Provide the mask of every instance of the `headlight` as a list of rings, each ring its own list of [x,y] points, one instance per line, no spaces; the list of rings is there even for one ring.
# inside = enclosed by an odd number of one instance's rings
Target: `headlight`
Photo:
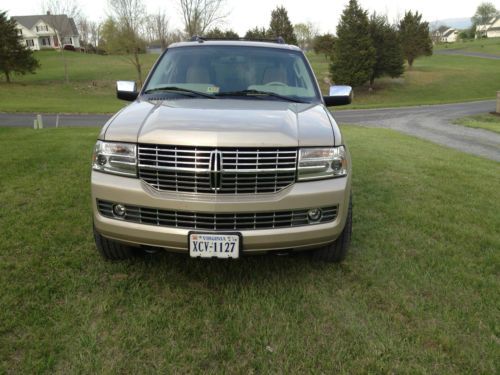
[[[298,181],[302,181],[337,177],[346,176],[348,167],[346,152],[344,146],[338,146],[340,147],[318,148],[304,148],[299,150],[298,177]]]
[[[93,158],[92,168],[98,171],[120,175],[136,177],[137,173],[136,144],[97,141],[94,151]]]

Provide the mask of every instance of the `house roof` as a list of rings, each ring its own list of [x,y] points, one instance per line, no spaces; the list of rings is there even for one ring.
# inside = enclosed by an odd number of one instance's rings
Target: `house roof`
[[[455,29],[448,29],[443,35],[443,37],[447,37],[454,33],[455,31]]]
[[[41,20],[55,28],[55,26],[59,26],[60,30],[58,30],[61,34],[75,36],[79,35],[74,20],[66,15],[41,15],[19,16],[13,16],[12,18],[25,27],[31,29]]]

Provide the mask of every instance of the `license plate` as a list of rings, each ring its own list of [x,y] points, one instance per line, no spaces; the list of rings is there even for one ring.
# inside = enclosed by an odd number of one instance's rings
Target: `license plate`
[[[189,233],[189,253],[191,257],[195,258],[199,257],[204,258],[233,258],[235,259],[239,257],[240,241],[240,235],[236,234],[217,234],[195,233]]]

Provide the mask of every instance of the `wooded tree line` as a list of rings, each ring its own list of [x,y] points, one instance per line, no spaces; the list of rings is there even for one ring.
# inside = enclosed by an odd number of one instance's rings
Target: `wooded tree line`
[[[429,32],[429,23],[422,21],[422,15],[417,12],[408,11],[397,24],[391,24],[386,17],[375,14],[370,15],[354,0],[350,0],[343,12],[335,34],[320,35],[316,27],[310,22],[293,25],[284,6],[276,7],[271,13],[268,27],[256,27],[247,31],[243,37],[247,39],[274,39],[281,36],[287,44],[294,44],[305,50],[311,49],[331,60],[331,74],[335,83],[359,86],[369,82],[372,87],[376,78],[384,76],[397,77],[403,74],[405,59],[410,68],[417,57],[432,54],[432,44]],[[140,54],[145,52],[148,45],[164,49],[172,42],[181,41],[196,34],[209,38],[236,39],[240,37],[235,31],[222,29],[223,22],[228,17],[226,0],[178,0],[179,10],[174,14],[167,14],[162,10],[148,14],[143,0],[108,0],[108,18],[100,23],[84,18],[76,0],[42,0],[43,12],[50,10],[52,14],[66,14],[76,20],[82,44],[87,50],[100,53],[123,54],[135,67],[140,84],[143,76]],[[26,46],[18,46],[20,38],[15,29],[15,25],[3,11],[0,18],[1,59],[0,69],[8,79],[14,74],[32,72],[39,66]],[[483,3],[478,7],[473,19],[476,25],[499,13],[490,3]],[[168,18],[180,14],[184,25],[182,30],[171,30]],[[69,81],[66,58],[62,52],[66,81]]]

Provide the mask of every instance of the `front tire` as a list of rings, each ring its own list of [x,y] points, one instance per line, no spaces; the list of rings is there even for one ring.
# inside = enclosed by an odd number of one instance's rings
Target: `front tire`
[[[99,234],[94,225],[93,231],[96,247],[101,255],[107,260],[125,260],[131,258],[133,255],[133,248],[115,241],[108,239]]]
[[[344,228],[341,234],[336,241],[313,252],[313,259],[319,261],[328,262],[332,262],[336,263],[340,262],[345,258],[350,244],[352,232],[352,198],[350,198],[348,210],[348,214]]]

